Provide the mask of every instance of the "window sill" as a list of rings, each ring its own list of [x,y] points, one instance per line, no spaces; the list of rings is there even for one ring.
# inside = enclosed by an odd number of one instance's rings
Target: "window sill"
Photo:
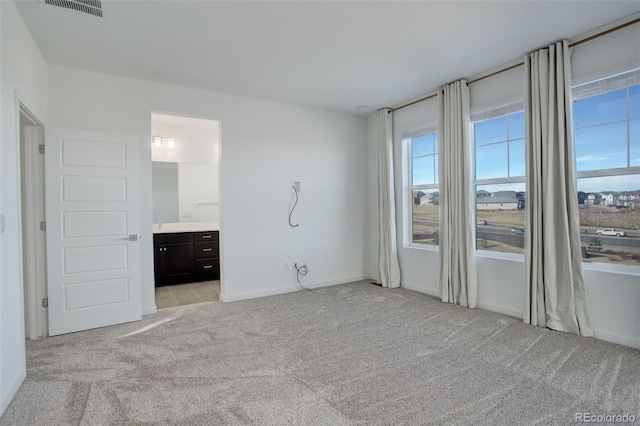
[[[476,250],[476,257],[483,258],[496,259],[524,263],[525,259],[523,254],[514,253],[500,252],[484,250]]]
[[[584,271],[593,271],[611,273],[619,274],[621,275],[636,276],[640,277],[640,266],[620,264],[615,264],[592,262],[582,262]]]
[[[404,245],[404,248],[409,249],[414,249],[428,251],[435,252],[439,252],[439,246],[433,245],[419,244],[413,243],[409,243]]]
[[[584,271],[592,271],[619,274],[620,275],[635,276],[640,277],[640,266],[619,264],[612,264],[592,262],[583,262],[582,263]],[[494,259],[522,263],[526,262],[524,254],[500,252],[489,251],[485,250],[476,250],[476,256],[479,258]],[[414,249],[438,253],[440,247],[436,246],[411,243],[403,245],[405,249]]]

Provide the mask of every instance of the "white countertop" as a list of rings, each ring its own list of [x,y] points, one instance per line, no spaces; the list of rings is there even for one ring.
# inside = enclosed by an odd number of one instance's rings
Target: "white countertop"
[[[173,233],[188,232],[196,232],[219,231],[219,222],[186,222],[184,223],[160,223],[162,224],[154,223],[153,226],[153,234]]]

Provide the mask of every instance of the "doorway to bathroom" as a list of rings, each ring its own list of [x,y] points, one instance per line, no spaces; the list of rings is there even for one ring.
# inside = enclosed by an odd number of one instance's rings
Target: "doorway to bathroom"
[[[220,301],[220,193],[219,189],[220,143],[220,121],[158,113],[152,113],[151,118],[152,185],[153,213],[155,296],[157,309],[161,309],[197,303]]]

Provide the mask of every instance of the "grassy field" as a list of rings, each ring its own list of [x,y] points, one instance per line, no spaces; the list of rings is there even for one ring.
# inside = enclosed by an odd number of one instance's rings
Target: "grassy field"
[[[597,230],[610,227],[626,231],[630,236],[640,236],[640,208],[632,209],[619,209],[613,208],[580,206],[579,210],[581,230],[582,234],[594,234]],[[636,265],[640,265],[640,249],[625,246],[626,239],[622,238],[619,245],[603,245],[598,253],[587,248],[588,257],[583,260],[588,262],[611,263],[620,263]],[[413,205],[413,221],[433,222],[435,225],[413,224],[414,243],[437,245],[437,227],[439,207],[432,205]],[[477,220],[483,220],[493,227],[498,226],[506,229],[517,228],[524,228],[525,214],[524,210],[508,211],[488,211],[478,210],[477,215]],[[523,249],[510,244],[504,241],[496,241],[489,237],[478,239],[477,248],[483,250],[517,253],[524,253]]]
[[[599,228],[598,229],[611,227],[629,231],[640,231],[640,208],[630,209],[602,208],[590,208],[586,206],[580,206],[579,212],[581,227],[586,228]],[[524,210],[504,211],[491,210],[493,211],[477,210],[477,220],[484,220],[493,225],[502,225],[506,228],[523,227],[525,222]],[[438,221],[438,206],[430,205],[421,205],[419,206],[413,206],[413,219],[420,221]]]
[[[601,208],[590,208],[586,206],[581,206],[580,210],[580,223],[582,227],[605,228],[617,228],[628,231],[636,231],[640,230],[640,208],[629,209]]]

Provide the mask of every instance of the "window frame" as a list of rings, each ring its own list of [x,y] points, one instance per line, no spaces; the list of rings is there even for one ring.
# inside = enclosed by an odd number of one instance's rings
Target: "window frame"
[[[434,133],[438,134],[438,124],[433,124],[419,130],[401,134],[401,140],[404,166],[403,181],[403,205],[405,225],[404,227],[403,247],[408,248],[439,252],[439,245],[418,243],[413,241],[413,191],[426,190],[431,190],[435,189],[439,191],[439,166],[438,169],[438,183],[413,185],[413,168],[412,139]],[[440,140],[438,135],[438,142],[435,148],[435,155],[439,156],[439,148]],[[440,215],[438,212],[438,229],[440,221]]]

